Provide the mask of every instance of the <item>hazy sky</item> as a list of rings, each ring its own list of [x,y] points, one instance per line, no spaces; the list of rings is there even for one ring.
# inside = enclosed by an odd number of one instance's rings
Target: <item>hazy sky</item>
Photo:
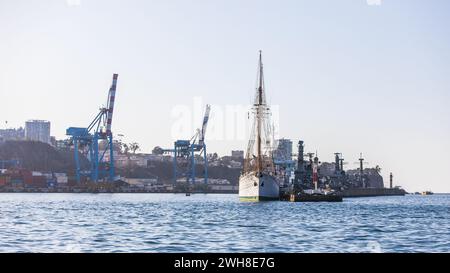
[[[396,183],[411,191],[428,190],[450,192],[450,16],[450,0],[383,0],[380,5],[369,5],[366,0],[311,0],[307,1],[207,0],[114,1],[98,0],[0,0],[0,126],[19,127],[28,119],[44,119],[52,121],[52,135],[63,139],[67,127],[88,125],[100,106],[104,105],[113,73],[119,73],[118,87],[113,132],[125,135],[124,141],[138,141],[146,153],[156,146],[170,147],[176,138],[189,138],[200,124],[203,107],[194,98],[213,105],[210,131],[213,139],[207,140],[208,151],[227,155],[231,149],[245,149],[246,141],[240,138],[218,137],[220,131],[229,131],[231,122],[218,118],[227,107],[244,106],[251,103],[256,77],[258,50],[263,50],[268,101],[279,108],[279,135],[296,141],[304,139],[307,151],[318,150],[321,161],[332,160],[334,152],[342,152],[349,166],[353,168],[361,151],[371,166],[380,165],[387,185],[390,170],[394,173]],[[176,134],[181,112],[195,109],[198,113],[192,115],[189,135]],[[236,120],[246,120],[246,114],[242,114]]]

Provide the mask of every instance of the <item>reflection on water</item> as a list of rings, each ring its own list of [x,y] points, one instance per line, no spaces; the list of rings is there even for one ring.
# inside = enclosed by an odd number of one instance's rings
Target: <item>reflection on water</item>
[[[188,197],[182,194],[25,194],[0,193],[0,252],[7,252],[450,252],[450,195],[387,197],[345,199],[343,203],[299,203],[281,202],[241,203],[236,195],[214,195],[194,194]]]

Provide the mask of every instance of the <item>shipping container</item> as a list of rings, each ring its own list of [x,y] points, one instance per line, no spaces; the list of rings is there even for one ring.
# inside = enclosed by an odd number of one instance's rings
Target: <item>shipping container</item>
[[[10,183],[10,177],[8,176],[0,176],[0,186],[2,186],[9,185]]]
[[[19,185],[23,185],[23,181],[24,180],[15,178],[13,179],[12,177],[10,181],[11,185],[17,186]]]
[[[34,177],[28,173],[23,173],[22,178],[24,183],[27,184],[32,184],[33,182]]]
[[[32,179],[32,183],[26,185],[29,185],[33,187],[47,187],[47,178],[44,176],[33,176]]]
[[[11,171],[10,176],[11,176],[11,180],[19,180],[22,182],[20,183],[31,184],[32,182],[32,172],[27,170],[21,169],[22,170],[17,170]]]

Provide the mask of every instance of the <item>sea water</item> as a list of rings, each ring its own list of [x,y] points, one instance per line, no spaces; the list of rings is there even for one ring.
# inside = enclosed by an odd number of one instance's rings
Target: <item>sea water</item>
[[[341,203],[295,203],[278,201],[253,203],[239,202],[238,195],[196,194],[189,196],[182,194],[69,194],[1,193],[0,198],[0,252],[231,252],[284,252],[288,253],[309,252],[450,252],[450,195],[348,198]]]

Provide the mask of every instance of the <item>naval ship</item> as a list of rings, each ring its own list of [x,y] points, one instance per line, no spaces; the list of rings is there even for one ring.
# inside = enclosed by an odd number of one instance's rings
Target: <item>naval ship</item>
[[[239,197],[241,201],[260,201],[279,200],[279,185],[274,175],[275,169],[272,158],[273,144],[273,135],[271,131],[273,127],[270,121],[270,108],[267,104],[266,100],[264,78],[262,58],[262,53],[260,50],[259,57],[257,84],[256,93],[252,109],[253,119],[252,128],[247,148],[243,171],[239,179]]]

